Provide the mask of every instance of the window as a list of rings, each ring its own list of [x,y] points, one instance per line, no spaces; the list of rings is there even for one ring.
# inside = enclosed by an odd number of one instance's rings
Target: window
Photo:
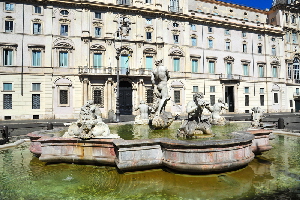
[[[42,13],[42,9],[41,6],[34,6],[34,13],[37,14],[41,14]]]
[[[291,18],[291,23],[294,23],[292,24],[296,23],[296,19],[294,15],[292,15]]]
[[[279,102],[278,99],[278,93],[274,93],[274,103],[278,103]]]
[[[198,60],[194,59],[192,61],[192,72],[194,73],[198,72]]]
[[[59,103],[63,105],[66,104],[64,105],[68,104],[68,90],[60,90],[60,98]]]
[[[151,4],[151,0],[145,0],[146,5],[147,4]]]
[[[215,62],[213,61],[209,61],[209,72],[210,74],[214,74],[215,72]]]
[[[272,66],[272,75],[275,79],[276,78],[278,77],[277,70],[277,66]]]
[[[180,91],[175,90],[174,93],[174,102],[176,103],[180,103]]]
[[[262,52],[262,46],[260,44],[258,47],[258,53],[261,54]]]
[[[152,32],[146,32],[146,37],[147,41],[152,41]]]
[[[32,94],[32,109],[40,109],[40,94]]]
[[[94,104],[100,104],[101,106],[102,102],[102,90],[96,89],[94,90],[93,91],[93,96]]]
[[[146,70],[152,70],[153,66],[153,57],[151,56],[146,56]]]
[[[214,40],[210,39],[208,41],[209,46],[208,44],[209,48],[213,48],[213,41]]]
[[[300,91],[299,88],[296,88],[296,94],[299,95],[300,94],[299,91]]]
[[[290,42],[290,33],[286,33],[286,42]]]
[[[230,30],[228,29],[225,30],[225,35],[230,35]]]
[[[179,35],[173,35],[174,42],[175,44],[179,43]]]
[[[276,48],[274,47],[272,47],[272,55],[275,56],[276,56]]]
[[[194,37],[192,37],[191,40],[192,46],[197,46],[197,39]]]
[[[244,89],[244,93],[249,93],[249,87],[245,87]]]
[[[152,23],[152,19],[148,18],[146,18],[146,24],[147,24],[151,25]]]
[[[41,24],[39,23],[33,23],[33,34],[41,34]]]
[[[210,95],[210,104],[212,107],[215,103],[215,95]]]
[[[179,0],[170,0],[170,11],[173,12],[178,12],[179,10]]]
[[[173,23],[173,27],[179,27],[179,24],[177,23]]]
[[[5,21],[5,32],[13,32],[13,21]]]
[[[64,16],[69,15],[69,12],[66,10],[61,10],[60,13],[62,15],[66,15]]]
[[[37,51],[35,50],[33,51],[32,52],[32,66],[38,67],[41,66],[41,51]]]
[[[246,53],[247,53],[247,44],[243,44],[243,52]]]
[[[213,32],[213,28],[212,27],[208,27],[208,32],[211,33]]]
[[[97,19],[101,19],[101,13],[97,12],[95,12],[95,18]]]
[[[193,86],[193,92],[196,93],[198,92],[198,86]]]
[[[259,33],[258,35],[258,39],[261,40],[262,38],[262,37]]]
[[[196,31],[196,25],[195,24],[191,24],[191,29],[192,31]]]
[[[264,95],[260,95],[260,106],[264,106]]]
[[[300,72],[299,63],[294,63],[293,69],[294,77],[295,80],[299,80],[300,78]]]
[[[260,88],[260,94],[263,94],[264,92],[264,88]]]
[[[264,77],[264,66],[263,65],[259,65],[259,77]]]
[[[210,92],[213,93],[215,92],[215,86],[210,86]]]
[[[297,33],[292,33],[292,41],[293,43],[297,43]]]
[[[10,3],[5,3],[5,11],[14,11],[14,4]]]
[[[226,50],[230,50],[230,42],[227,41],[226,44]]]
[[[3,109],[12,109],[12,94],[3,94]]]
[[[62,67],[68,67],[68,52],[59,52],[59,63],[60,61],[59,66]]]
[[[226,71],[228,79],[229,78],[231,78],[232,72],[232,63],[231,62],[227,62],[226,67]]]
[[[180,59],[178,58],[174,58],[173,61],[174,71],[177,72],[175,71],[180,71]]]
[[[102,54],[100,53],[94,53],[93,60],[94,69],[95,68],[100,68],[102,65]]]
[[[118,5],[119,4],[126,5],[130,5],[130,0],[117,0]]]
[[[12,83],[3,83],[3,91],[12,91]]]
[[[60,35],[64,36],[68,36],[68,25],[61,25],[60,34]]]
[[[288,79],[292,79],[292,63],[288,63]]]
[[[244,39],[247,35],[246,32],[242,32],[242,36]]]
[[[248,64],[243,64],[243,70],[244,76],[249,76],[249,68]]]
[[[95,37],[101,37],[101,28],[99,27],[95,27]]]
[[[249,95],[245,95],[245,106],[249,106]]]
[[[9,49],[4,49],[3,52],[3,56],[4,54],[3,59],[3,65],[5,66],[9,66],[13,65],[13,50]]]
[[[42,85],[39,83],[32,83],[32,91],[41,91],[40,86]]]
[[[153,103],[153,97],[154,99],[153,90],[151,89],[147,89],[146,92],[146,98],[147,96],[146,101],[148,103]]]

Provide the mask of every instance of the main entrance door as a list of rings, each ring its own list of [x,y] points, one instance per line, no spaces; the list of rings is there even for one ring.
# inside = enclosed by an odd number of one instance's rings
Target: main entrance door
[[[234,86],[226,86],[225,89],[225,103],[227,103],[229,108],[228,107],[229,112],[234,112],[235,108],[234,105],[235,107],[234,102]]]
[[[132,113],[132,85],[127,81],[121,81],[119,85],[119,95],[120,113],[122,115],[131,115]]]
[[[299,112],[300,110],[300,100],[295,100],[295,112]]]

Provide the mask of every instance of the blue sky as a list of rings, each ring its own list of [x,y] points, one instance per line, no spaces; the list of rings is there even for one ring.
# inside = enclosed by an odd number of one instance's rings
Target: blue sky
[[[263,10],[267,8],[269,9],[273,6],[272,5],[273,0],[220,0],[222,1],[232,3],[243,5],[256,8],[263,9]]]

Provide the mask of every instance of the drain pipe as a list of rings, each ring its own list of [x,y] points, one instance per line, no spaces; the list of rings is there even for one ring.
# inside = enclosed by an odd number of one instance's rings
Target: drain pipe
[[[24,74],[24,54],[23,56],[24,52],[23,49],[24,43],[23,45],[24,41],[24,2],[23,4],[23,15],[22,24],[23,22],[22,27],[23,25],[22,30],[23,32],[22,37],[21,52],[21,96],[23,96],[24,92],[24,76],[23,78]]]

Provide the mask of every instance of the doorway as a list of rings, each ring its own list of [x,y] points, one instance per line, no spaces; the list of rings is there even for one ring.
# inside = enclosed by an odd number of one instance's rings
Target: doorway
[[[225,89],[225,103],[229,104],[228,105],[228,111],[230,112],[234,112],[235,108],[234,101],[234,86],[226,86]]]
[[[295,100],[295,112],[299,112],[300,110],[300,100]]]
[[[120,114],[123,115],[131,115],[132,113],[132,84],[127,81],[120,81],[119,86],[119,98]]]

